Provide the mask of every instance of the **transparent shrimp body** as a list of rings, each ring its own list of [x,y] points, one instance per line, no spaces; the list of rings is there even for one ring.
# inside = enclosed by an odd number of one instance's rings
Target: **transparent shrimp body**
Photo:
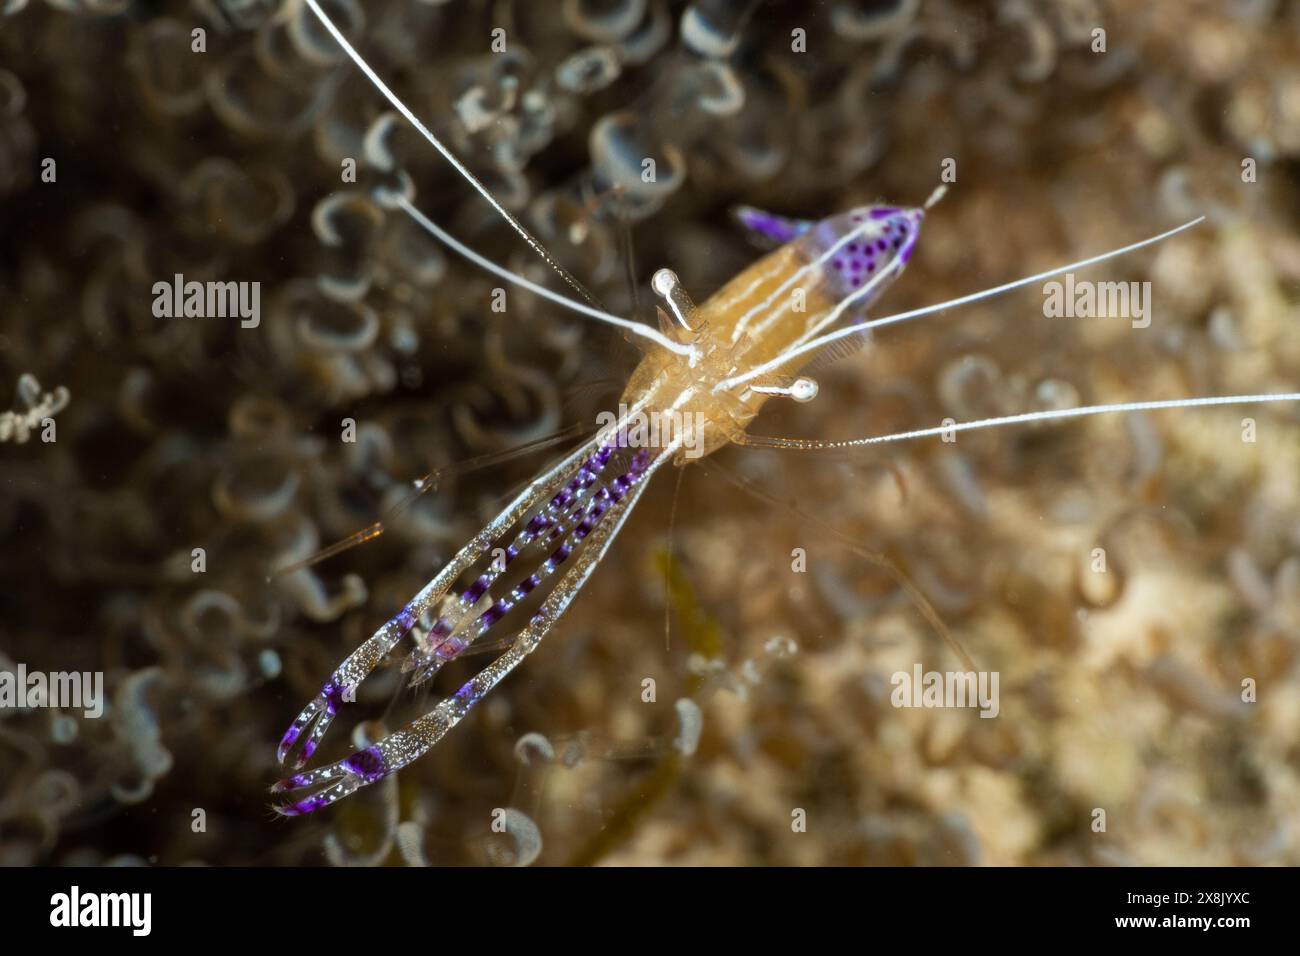
[[[279,759],[301,769],[311,758],[333,720],[356,696],[357,688],[406,636],[413,645],[403,664],[414,685],[427,681],[488,633],[530,596],[542,602],[501,656],[424,716],[371,746],[324,768],[294,774],[272,788],[277,795],[308,791],[276,806],[285,815],[308,813],[328,805],[412,762],[440,740],[485,694],[533,650],[567,608],[613,540],[653,472],[681,451],[685,437],[670,430],[653,446],[622,453],[629,417],[638,414],[696,415],[703,422],[701,455],[740,438],[769,396],[759,385],[724,390],[719,383],[755,362],[772,360],[796,344],[809,341],[845,315],[857,315],[905,266],[917,237],[921,210],[874,206],[860,208],[812,224],[767,217],[759,233],[785,243],[747,268],[696,309],[678,288],[661,288],[678,321],[664,323],[665,336],[692,347],[679,353],[655,345],[635,370],[623,395],[625,410],[614,427],[542,474],[478,534],[413,600],[342,663],[285,733],[278,751]],[[450,591],[458,577],[480,565],[474,581],[457,595]]]
[[[414,684],[427,680],[493,629],[514,632],[504,653],[424,715],[369,747],[327,766],[294,774],[274,785],[278,811],[291,816],[318,810],[402,768],[429,750],[532,651],[560,619],[606,553],[655,471],[685,448],[685,435],[673,432],[630,449],[624,441],[633,415],[685,415],[704,423],[694,458],[733,442],[804,450],[856,447],[1008,425],[1138,410],[1299,401],[1300,391],[1122,403],[1040,411],[844,441],[756,438],[745,431],[769,397],[779,394],[805,401],[817,392],[810,379],[791,377],[822,357],[841,353],[875,329],[973,303],[1160,243],[1203,221],[1199,218],[1145,240],[941,303],[867,321],[861,314],[904,269],[915,247],[924,213],[915,207],[865,206],[815,222],[790,220],[749,208],[738,211],[742,223],[778,248],[740,273],[697,308],[667,269],[656,275],[655,286],[671,313],[661,313],[661,332],[564,297],[504,268],[473,251],[426,217],[403,194],[375,197],[401,211],[445,245],[492,274],[587,318],[622,329],[650,345],[630,379],[613,425],[538,476],[455,555],[410,602],[343,661],[290,726],[279,744],[278,759],[298,770],[307,763],[335,716],[354,699],[357,686],[409,635],[413,645],[405,663]],[[379,78],[320,7],[319,0],[303,1],[378,91],[421,133],[571,287],[582,290]],[[518,628],[505,619],[521,612],[527,597],[536,607]],[[477,567],[477,578],[457,596],[451,588]]]
[[[809,355],[785,364],[780,373],[746,387],[722,387],[730,377],[778,357],[844,323],[854,321],[897,278],[911,257],[925,212],[918,208],[873,205],[860,207],[814,222],[790,220],[752,209],[741,209],[739,219],[757,235],[781,245],[742,271],[696,308],[686,304],[674,310],[677,322],[663,321],[664,332],[697,347],[690,357],[655,348],[632,374],[622,397],[622,405],[644,407],[676,420],[695,415],[703,424],[702,456],[739,439],[772,394],[787,394],[794,374],[814,357]]]

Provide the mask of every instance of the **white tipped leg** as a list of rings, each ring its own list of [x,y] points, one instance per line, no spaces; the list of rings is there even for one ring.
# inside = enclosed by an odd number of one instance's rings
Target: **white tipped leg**
[[[652,278],[652,288],[664,301],[672,315],[677,328],[682,332],[691,333],[698,331],[698,326],[695,320],[696,307],[693,301],[680,282],[679,277],[669,268],[660,268]]]
[[[750,385],[750,390],[756,393],[770,396],[788,398],[800,403],[807,403],[816,398],[819,392],[819,386],[815,379],[805,376],[799,378],[779,380],[775,383]]]

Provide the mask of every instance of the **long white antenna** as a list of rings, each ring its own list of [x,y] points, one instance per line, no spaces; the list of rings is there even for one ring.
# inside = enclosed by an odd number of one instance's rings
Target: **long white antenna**
[[[462,243],[431,220],[402,195],[390,191],[388,200],[402,209],[419,225],[454,251],[480,267],[506,281],[580,314],[623,329],[650,340],[679,355],[692,356],[693,346],[676,342],[651,327],[637,323],[577,302],[506,269]]]
[[[749,371],[726,379],[713,388],[714,393],[729,390],[775,370],[798,356],[817,350],[832,342],[887,325],[901,322],[990,298],[1057,275],[1112,259],[1160,242],[1197,225],[1205,220],[1206,216],[1201,216],[1182,225],[1150,238],[1066,265],[941,303],[845,327],[791,349]]]
[[[597,305],[597,300],[547,252],[543,245],[516,219],[445,145],[440,141],[390,89],[350,43],[315,0],[305,0],[307,5],[348,56],[374,86],[390,103],[452,166],[494,209],[564,281],[590,303]]]
[[[958,432],[1045,421],[1084,417],[1098,414],[1240,404],[1256,404],[1300,400],[1300,392],[1205,397],[1199,398],[1130,402],[1038,411],[939,426],[859,439],[834,441],[777,438],[762,436],[746,436],[743,443],[763,446],[809,450],[831,450],[949,435]]]

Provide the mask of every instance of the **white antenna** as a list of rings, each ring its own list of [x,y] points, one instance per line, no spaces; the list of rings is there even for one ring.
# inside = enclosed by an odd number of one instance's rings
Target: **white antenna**
[[[679,355],[692,356],[695,350],[691,345],[678,343],[650,327],[577,302],[504,268],[462,243],[431,220],[403,196],[389,192],[386,200],[402,209],[419,225],[440,241],[473,263],[506,281],[583,315],[620,328],[647,339]]]
[[[909,320],[986,299],[1070,271],[1103,262],[1160,242],[1197,225],[1205,220],[1205,215],[1156,236],[1076,262],[937,304],[845,327],[788,350],[769,361],[747,372],[728,378],[714,387],[714,392],[726,391],[779,368],[796,357],[819,349],[835,341],[866,332],[879,327]]]
[[[1098,414],[1241,404],[1257,404],[1300,400],[1300,392],[1223,396],[1182,399],[1129,402],[1037,411],[951,424],[859,439],[834,441],[778,438],[763,436],[746,436],[744,443],[762,446],[808,450],[831,450],[949,435],[959,432],[1013,425],[1090,416]]]
[[[549,254],[539,241],[516,219],[445,145],[436,137],[392,91],[362,57],[320,7],[317,0],[305,0],[307,5],[348,56],[374,86],[405,118],[497,212],[563,280],[591,304],[598,305],[597,300]]]

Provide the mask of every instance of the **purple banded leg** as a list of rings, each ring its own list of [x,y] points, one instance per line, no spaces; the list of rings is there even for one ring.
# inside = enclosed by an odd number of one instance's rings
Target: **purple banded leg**
[[[307,705],[284,734],[277,749],[277,759],[282,765],[297,745],[298,749],[291,766],[299,769],[310,760],[338,709],[341,699],[335,704],[336,693],[336,685],[331,681],[323,687],[320,695]]]
[[[567,526],[575,525],[565,541],[551,553],[538,571],[518,583],[506,597],[499,600],[482,613],[474,623],[472,632],[466,637],[453,633],[439,642],[427,659],[423,660],[408,685],[414,687],[432,678],[445,663],[453,659],[480,638],[521,600],[538,587],[563,563],[593,528],[607,509],[616,504],[644,472],[649,454],[643,450],[634,457],[627,471],[594,495],[592,502],[584,509],[576,509],[546,540],[551,543]]]
[[[389,766],[382,748],[378,744],[356,752],[346,759],[316,770],[297,774],[280,781],[272,787],[272,793],[279,795],[301,790],[313,790],[310,795],[274,805],[276,812],[285,816],[297,816],[309,813],[342,799],[361,787],[380,780],[396,768]]]
[[[460,610],[453,620],[442,618],[403,665],[403,671],[414,671],[408,685],[415,687],[433,678],[445,663],[455,658],[484,632],[484,616],[488,626],[507,609],[495,605],[477,619],[475,633],[468,637],[459,634],[468,611],[485,595],[490,587],[519,554],[531,546],[550,544],[568,532],[587,512],[586,495],[611,457],[615,446],[611,443],[605,446],[584,465],[582,473],[548,504],[546,511],[534,516],[506,553],[506,562],[479,577],[473,586],[460,597]],[[608,492],[603,487],[598,495]]]
[[[309,760],[341,706],[351,695],[344,692],[344,688],[356,688],[382,661],[395,644],[411,629],[420,613],[440,598],[459,575],[485,552],[493,539],[530,510],[546,495],[554,493],[555,484],[595,449],[598,455],[601,449],[589,442],[532,482],[478,535],[465,546],[420,592],[400,614],[383,626],[344,661],[314,700],[305,707],[284,735],[277,750],[278,759],[282,765],[293,755],[293,769],[299,769]],[[297,814],[311,811],[345,796],[358,786],[382,777],[389,765],[384,759],[377,768],[368,768],[355,761],[350,765],[346,761],[312,773],[320,776],[298,774],[279,785],[280,791],[321,783],[340,776],[340,782],[306,799],[281,805],[282,812]]]
[[[332,722],[344,705],[354,699],[357,688],[387,654],[414,625],[415,615],[408,605],[347,658],[323,686],[319,694],[300,713],[284,734],[277,749],[277,759],[283,766],[292,753],[291,767],[300,768],[310,760]]]
[[[441,598],[460,575],[482,557],[491,542],[557,490],[581,464],[602,453],[600,445],[592,440],[574,451],[529,484],[504,510],[464,547],[426,584],[401,613],[381,627],[340,665],[317,697],[302,710],[283,736],[277,749],[277,760],[283,765],[293,756],[292,768],[301,768],[312,755],[346,697],[338,688],[356,688],[383,660],[401,638],[410,631],[419,615]]]
[[[465,615],[478,603],[505,570],[543,534],[548,540],[561,532],[581,512],[583,497],[596,481],[615,451],[615,444],[611,442],[602,446],[583,463],[576,476],[530,519],[509,547],[504,549],[504,560],[499,563],[493,562],[460,597],[458,611],[449,618],[440,618],[404,666],[404,670],[417,670],[413,683],[423,682],[433,675],[425,671],[431,667],[436,671],[439,665],[437,651],[460,627]],[[494,541],[490,548],[496,548],[499,544]]]
[[[585,548],[507,650],[449,698],[442,700],[433,710],[370,747],[325,768],[288,777],[271,788],[273,793],[284,798],[275,809],[285,816],[296,816],[314,812],[330,805],[406,766],[432,748],[494,687],[535,649],[569,606],[604,555],[636,503],[654,471],[666,461],[676,449],[674,445],[658,454],[652,462],[642,452],[625,476],[621,476],[613,503],[593,523]],[[290,795],[305,792],[295,799]]]

